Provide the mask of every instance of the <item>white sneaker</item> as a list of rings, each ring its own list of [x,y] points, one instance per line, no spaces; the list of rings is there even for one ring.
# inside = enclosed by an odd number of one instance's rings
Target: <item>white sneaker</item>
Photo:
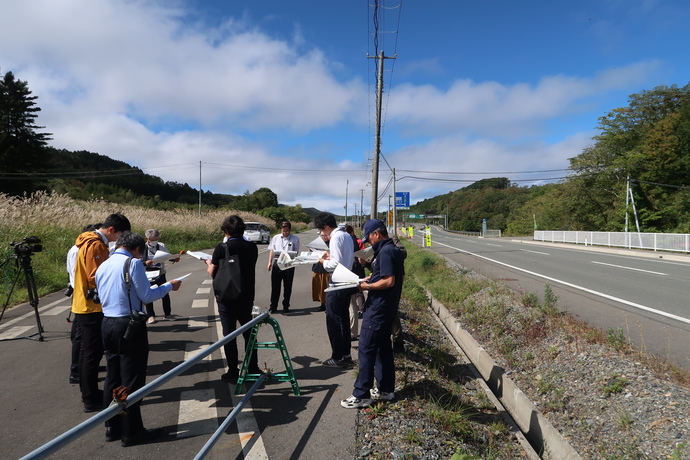
[[[155,324],[156,322],[156,320],[154,316],[152,316],[147,319],[147,324]]]
[[[341,406],[345,408],[352,409],[358,409],[365,408],[369,406],[373,403],[372,399],[359,399],[353,396],[346,399],[341,401]]]
[[[382,392],[377,389],[379,388],[374,388],[370,391],[372,400],[377,401],[391,401],[395,399],[395,395],[394,392]]]

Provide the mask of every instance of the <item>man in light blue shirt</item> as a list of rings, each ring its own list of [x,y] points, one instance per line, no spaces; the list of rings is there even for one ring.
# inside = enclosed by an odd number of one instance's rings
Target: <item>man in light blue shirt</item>
[[[148,354],[148,342],[144,309],[144,304],[160,299],[172,290],[178,290],[181,284],[180,280],[174,280],[158,286],[151,286],[140,258],[145,248],[145,238],[135,233],[125,232],[117,239],[116,249],[105,262],[100,265],[96,272],[96,283],[103,310],[102,334],[106,360],[107,370],[104,388],[103,405],[108,406],[113,397],[112,393],[115,388],[122,386],[129,388],[131,393],[143,387],[145,383]],[[106,422],[106,442],[120,440],[124,447],[144,443],[160,435],[161,430],[146,430],[143,425],[140,409],[140,402],[126,408],[128,413],[115,416]],[[142,321],[132,321],[133,312],[138,312]],[[126,334],[128,326],[131,330]]]

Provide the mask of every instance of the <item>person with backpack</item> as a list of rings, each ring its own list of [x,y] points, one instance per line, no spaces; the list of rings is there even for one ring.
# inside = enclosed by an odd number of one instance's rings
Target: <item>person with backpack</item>
[[[207,271],[214,280],[214,289],[223,336],[226,336],[235,331],[238,323],[243,325],[252,320],[252,311],[255,295],[255,268],[258,257],[258,250],[256,245],[244,239],[245,222],[237,215],[229,215],[220,226],[225,235],[226,241],[217,245],[210,260],[206,259]],[[237,340],[233,340],[224,346],[228,368],[227,372],[221,375],[221,379],[235,384],[239,376]],[[258,357],[255,349],[252,354],[248,371],[251,375],[261,373],[258,364]],[[222,286],[217,282],[216,277],[224,277],[233,272],[229,264],[236,264],[237,269],[232,278],[225,278]],[[243,334],[245,342],[245,349],[251,335],[251,330],[247,329]]]

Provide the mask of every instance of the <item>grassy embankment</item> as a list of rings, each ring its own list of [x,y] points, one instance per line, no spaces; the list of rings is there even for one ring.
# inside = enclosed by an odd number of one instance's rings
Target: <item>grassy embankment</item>
[[[669,379],[690,388],[690,373],[633,347],[623,336],[622,331],[596,329],[556,309],[557,298],[547,284],[542,301],[534,293],[520,294],[499,283],[494,282],[462,268],[451,267],[438,255],[406,242],[408,256],[406,260],[406,277],[400,309],[402,318],[407,327],[410,347],[405,354],[396,356],[399,385],[413,393],[414,398],[421,403],[425,413],[440,426],[456,434],[457,452],[483,456],[490,452],[496,453],[509,445],[501,442],[501,435],[496,439],[489,438],[488,445],[476,436],[487,426],[487,422],[481,423],[481,418],[489,418],[493,432],[504,434],[504,430],[495,430],[501,420],[491,413],[490,404],[483,404],[480,392],[468,393],[457,383],[463,381],[462,370],[450,345],[436,327],[429,308],[428,292],[448,308],[483,346],[488,346],[499,360],[512,368],[522,370],[526,378],[534,378],[544,399],[543,408],[546,412],[563,410],[565,402],[562,389],[531,371],[534,362],[547,362],[555,347],[548,347],[550,337],[565,335],[584,348],[588,343],[609,348],[612,354],[627,355],[653,369],[660,378]],[[424,385],[409,379],[414,362],[423,363],[427,370]],[[610,385],[602,390],[605,398],[609,392],[621,391]],[[495,456],[489,458],[510,458],[502,455]],[[455,417],[449,422],[448,415]]]
[[[247,221],[257,221],[267,224],[272,232],[276,231],[274,222],[255,214],[230,210],[204,210],[201,218],[197,211],[183,210],[163,211],[96,200],[86,202],[73,200],[66,196],[38,193],[24,198],[13,198],[0,194],[0,247],[3,251],[2,260],[14,254],[9,243],[21,241],[23,237],[36,236],[42,240],[43,250],[32,257],[32,263],[39,296],[63,289],[69,283],[65,267],[65,255],[86,224],[101,222],[111,213],[120,212],[130,220],[134,231],[143,235],[147,229],[156,228],[161,232],[161,239],[173,254],[185,250],[198,250],[214,247],[223,237],[220,227],[222,220],[230,214],[237,214]],[[0,299],[5,300],[9,286],[13,280],[14,260],[0,270],[4,282],[0,286]],[[22,280],[14,291],[11,305],[27,300],[27,292]]]

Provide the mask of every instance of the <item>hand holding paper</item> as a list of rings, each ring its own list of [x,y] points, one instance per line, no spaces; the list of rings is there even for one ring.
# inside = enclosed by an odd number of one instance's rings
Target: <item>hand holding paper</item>
[[[361,279],[354,273],[339,263],[331,275],[331,280],[328,288],[323,291],[328,292],[337,290],[353,288],[357,287],[365,279]]]

